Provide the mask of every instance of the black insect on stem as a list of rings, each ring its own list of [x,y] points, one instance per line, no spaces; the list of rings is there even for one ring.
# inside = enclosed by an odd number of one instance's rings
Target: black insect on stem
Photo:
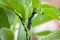
[[[36,9],[37,8],[33,9],[32,15],[28,18],[28,23],[27,28],[29,32],[31,28],[31,26],[32,22],[31,24],[32,19],[37,12]],[[30,40],[31,38],[31,37],[28,32],[26,32],[27,40]]]
[[[34,9],[33,10],[32,14],[30,18],[28,18],[28,22],[27,29],[30,30],[31,28],[31,26],[32,22],[31,24],[32,19],[36,13],[37,13],[36,8]]]

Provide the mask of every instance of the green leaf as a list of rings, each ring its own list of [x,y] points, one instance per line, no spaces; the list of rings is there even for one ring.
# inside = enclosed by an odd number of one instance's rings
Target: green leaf
[[[2,28],[1,31],[1,40],[14,40],[14,35],[11,30],[6,28]]]
[[[53,32],[46,36],[41,39],[43,40],[60,40],[60,30],[57,30]]]
[[[36,35],[41,36],[45,36],[51,33],[51,31],[44,31],[36,33]]]
[[[16,29],[16,26],[19,20],[18,16],[15,16],[14,22],[12,28],[13,33]]]
[[[43,13],[53,18],[54,19],[59,19],[59,17],[54,10],[50,9],[45,9],[44,8]]]
[[[21,14],[24,20],[27,18],[25,9],[26,7],[26,0],[25,1],[23,0],[8,0],[8,2],[18,15],[18,13],[22,13]]]
[[[17,11],[19,13],[25,12],[23,4],[23,1],[25,5],[25,1],[21,0],[7,0],[9,4],[10,4],[13,9],[15,9],[15,11]]]
[[[18,31],[18,35],[17,40],[26,40],[26,32],[25,32],[22,24],[20,22],[20,26]]]
[[[20,12],[21,17],[22,15],[23,21],[24,21],[31,16],[32,12],[32,7],[31,0],[8,0],[8,2],[18,15]]]
[[[54,19],[59,19],[59,13],[58,8],[55,7],[47,4],[42,4],[41,7],[41,11],[43,12],[40,12],[46,14]]]
[[[17,15],[15,15],[15,13],[11,11],[7,10],[6,11],[7,15],[9,20],[10,26],[13,26],[11,27],[12,31],[16,30],[16,24],[17,24],[19,19]]]
[[[3,8],[0,8],[0,28],[4,27],[9,28],[10,28],[10,23],[9,25],[8,19],[6,13]]]
[[[40,7],[40,3],[41,5],[40,0],[32,0],[32,6],[33,8],[37,8]]]
[[[59,10],[55,7],[51,5],[45,4],[41,4],[41,11],[42,13],[44,9],[53,9],[55,11]],[[41,14],[41,13],[40,12],[40,14]]]
[[[6,13],[8,17],[9,24],[12,25],[14,22],[16,16],[14,12],[7,10],[6,9]]]
[[[52,20],[52,18],[50,16],[46,15],[38,15],[32,19],[32,27],[34,27],[46,22],[50,20]]]
[[[0,0],[0,7],[11,10],[14,10],[12,8],[7,1],[8,0]]]
[[[47,4],[41,4],[41,8],[50,8],[55,10],[56,11],[59,9],[51,5]]]
[[[26,15],[28,15],[28,19],[31,15],[33,10],[32,5],[32,0],[26,0],[26,2],[27,8],[25,9],[27,13]]]
[[[22,16],[23,20],[24,21],[31,16],[32,12],[32,0],[0,0],[1,1],[0,4],[1,6],[0,7],[2,7],[13,11]],[[19,14],[20,13],[22,14]]]

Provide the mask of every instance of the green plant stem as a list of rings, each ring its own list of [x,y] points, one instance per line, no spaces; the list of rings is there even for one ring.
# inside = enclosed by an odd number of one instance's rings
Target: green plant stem
[[[23,24],[26,34],[26,38],[27,40],[31,40],[31,33],[30,35],[31,28],[32,22],[31,24],[32,19],[37,12],[36,13],[36,8],[34,9],[33,10],[32,14],[30,18],[28,18],[28,24],[26,28],[23,22],[22,24]],[[21,16],[16,13],[16,14],[19,18],[21,21],[22,23],[22,20],[23,20]]]
[[[21,16],[16,13],[15,13],[19,18],[21,21],[23,20]]]

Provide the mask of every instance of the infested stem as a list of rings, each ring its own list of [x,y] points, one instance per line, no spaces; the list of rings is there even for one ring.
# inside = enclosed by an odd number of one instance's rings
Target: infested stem
[[[32,19],[37,12],[36,13],[36,8],[34,9],[33,10],[32,14],[30,18],[28,18],[28,25],[27,26],[28,32],[26,32],[27,40],[31,40],[31,36],[30,33],[32,22],[31,23]]]
[[[28,22],[27,29],[30,30],[31,28],[31,26],[32,22],[31,24],[32,19],[37,12],[36,13],[36,8],[34,9],[33,10],[32,14],[30,18],[28,18]]]

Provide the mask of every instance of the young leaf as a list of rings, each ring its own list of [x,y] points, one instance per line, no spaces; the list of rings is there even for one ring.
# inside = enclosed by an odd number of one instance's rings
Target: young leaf
[[[11,10],[14,10],[12,8],[7,1],[8,0],[0,0],[0,7]]]
[[[50,20],[52,20],[52,18],[50,16],[46,15],[38,15],[32,19],[32,27],[34,27],[46,22]]]
[[[55,19],[59,19],[59,12],[57,8],[53,6],[46,4],[42,4],[41,7],[42,12],[45,14],[46,14],[51,17]]]
[[[53,32],[46,36],[41,39],[43,40],[60,40],[60,30],[57,30]]]
[[[32,0],[32,5],[33,9],[36,8],[40,7],[40,0]]]
[[[3,8],[0,8],[0,28],[4,27],[9,28],[10,28],[10,26],[8,20],[6,13]]]
[[[55,11],[52,9],[45,9],[44,8],[43,13],[53,18],[54,19],[59,19],[58,15],[57,15],[56,11]]]
[[[55,10],[53,11],[57,11],[59,9],[51,5],[45,4],[41,4],[41,8],[50,8]]]
[[[2,28],[1,31],[1,40],[14,40],[14,35],[11,30],[6,28]]]
[[[17,40],[26,40],[26,32],[25,32],[23,27],[21,23],[20,22],[20,26],[18,30],[18,35]]]
[[[51,33],[51,31],[41,31],[43,32],[36,33],[36,35],[41,36],[45,36]]]

